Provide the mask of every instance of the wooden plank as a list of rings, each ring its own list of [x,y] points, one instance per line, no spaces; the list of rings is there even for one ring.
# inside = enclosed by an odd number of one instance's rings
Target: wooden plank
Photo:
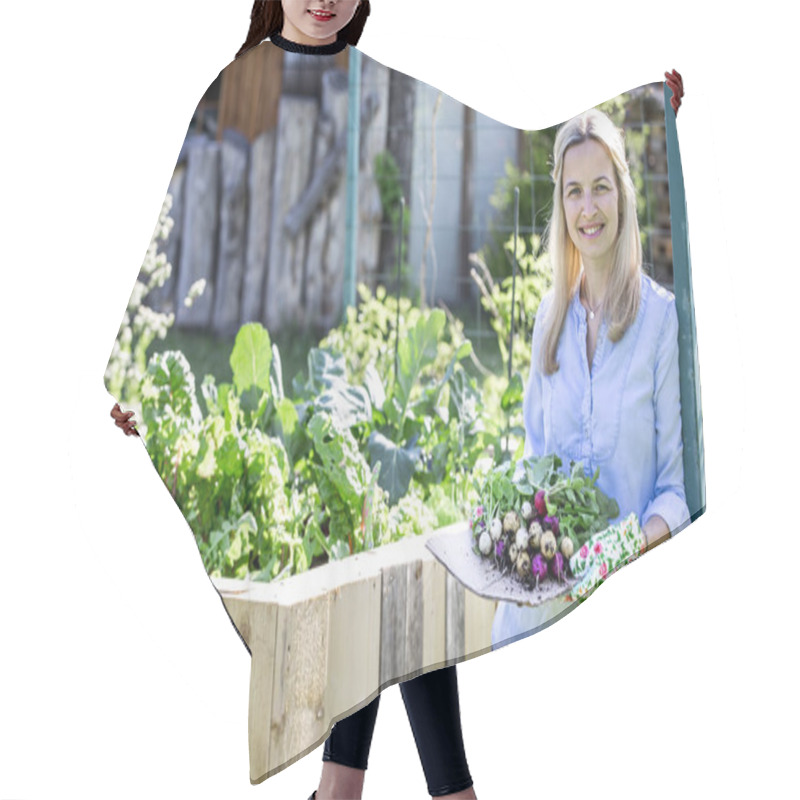
[[[220,144],[214,142],[198,142],[189,148],[184,200],[184,225],[177,285],[176,323],[177,327],[208,327],[211,320],[218,234],[219,172]],[[205,290],[188,309],[183,303],[192,285],[201,278],[206,280]]]
[[[362,61],[362,98],[375,109],[361,132],[360,150],[359,191],[358,257],[357,280],[373,287],[376,283],[376,277],[381,268],[388,272],[392,262],[385,265],[380,264],[381,225],[383,210],[374,170],[375,157],[386,150],[389,109],[390,69],[366,56]]]
[[[250,689],[249,733],[251,782],[257,783],[286,767],[320,745],[329,735],[331,724],[371,701],[379,688],[445,665],[445,661],[464,658],[465,594],[438,561],[425,545],[430,537],[459,529],[457,525],[410,538],[316,568],[286,581],[271,583],[212,579],[232,619],[252,653]],[[479,631],[468,635],[478,644],[485,639],[489,610],[469,605],[468,619]]]
[[[420,673],[425,665],[422,659],[425,621],[423,610],[422,561],[419,559],[406,563],[406,625],[404,647],[405,652],[404,677],[415,673]]]
[[[387,132],[386,147],[393,157],[398,167],[400,181],[407,206],[416,201],[411,195],[411,180],[413,160],[413,125],[415,116],[417,80],[394,69],[390,76],[390,85],[387,115]],[[387,227],[382,231],[380,263],[383,272],[390,272],[394,277],[398,254],[398,225],[390,225],[387,209],[386,219],[384,223]],[[407,242],[404,246],[405,260],[408,260],[408,247]]]
[[[283,229],[284,217],[301,196],[309,181],[318,109],[317,100],[299,97],[282,96],[280,102],[279,118],[274,167],[273,200],[269,261],[264,302],[264,324],[269,329],[279,329],[285,321],[296,321],[301,310],[300,306],[306,238],[306,232],[290,238]]]
[[[466,657],[470,658],[491,651],[492,647],[491,636],[491,630],[498,602],[484,598],[466,589],[464,595],[464,614],[465,618],[464,629],[464,652]]]
[[[381,634],[380,643],[380,685],[384,686],[392,682],[400,675],[406,674],[406,650],[404,641],[406,632],[407,570],[405,563],[384,567],[382,578]]]
[[[278,606],[277,615],[270,734],[269,771],[287,766],[301,757],[312,743],[320,739],[328,729],[328,722],[325,716],[326,691],[328,682],[329,622],[330,595],[327,594],[289,606]]]
[[[422,645],[422,665],[444,665],[446,654],[445,644],[446,624],[446,570],[438,561],[433,559],[422,559],[422,603],[425,622],[424,627]]]
[[[248,733],[250,772],[251,781],[258,782],[264,778],[269,769],[269,758],[275,667],[275,646],[278,606],[270,603],[255,602],[247,597],[247,591],[237,587],[245,582],[228,579],[215,579],[214,583],[221,595],[227,611],[251,652],[251,662],[248,719]]]
[[[247,206],[247,187],[249,151],[248,142],[232,137],[221,142],[220,229],[213,315],[213,328],[219,335],[234,336],[239,328],[240,302],[245,266]]]
[[[273,713],[272,708],[275,689],[276,647],[276,635],[278,615],[278,606],[266,604],[252,604],[249,616],[249,645],[251,649],[251,666],[249,696],[248,729],[250,772],[251,781],[259,781],[269,770],[271,759],[271,745],[273,741],[271,737]]]
[[[248,180],[249,195],[245,268],[242,296],[240,324],[262,320],[262,301],[266,276],[268,271],[268,258],[271,233],[270,229],[272,202],[272,191],[275,133],[274,129],[260,133],[253,142]]]
[[[372,699],[370,693],[376,691],[379,684],[381,612],[381,575],[374,574],[346,584],[330,592],[330,597],[328,653],[328,676],[325,701],[325,719],[328,724],[350,714],[355,707],[365,705]]]
[[[447,571],[446,580],[446,612],[445,655],[447,661],[451,663],[455,660],[463,658],[465,650],[464,625],[465,598],[463,585]]]
[[[324,185],[325,201],[319,208],[313,209],[304,274],[304,316],[306,321],[319,329],[328,330],[338,322],[341,306],[344,253],[345,223],[344,216],[346,189],[344,165],[345,149],[338,146],[346,133],[348,95],[346,77],[331,70],[323,75],[320,118],[315,153],[314,178],[321,177],[321,171],[331,172]]]

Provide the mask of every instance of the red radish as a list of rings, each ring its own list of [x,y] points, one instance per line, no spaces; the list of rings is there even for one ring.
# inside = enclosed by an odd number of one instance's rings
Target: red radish
[[[536,492],[534,503],[537,513],[542,517],[547,516],[547,509],[545,499],[545,494],[544,490],[540,490]]]

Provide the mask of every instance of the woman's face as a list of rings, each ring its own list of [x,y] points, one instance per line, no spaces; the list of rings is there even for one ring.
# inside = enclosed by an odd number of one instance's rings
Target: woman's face
[[[335,42],[339,31],[349,23],[355,14],[359,0],[281,0],[284,19],[282,34],[286,39],[300,44],[317,45],[329,44]]]
[[[590,139],[568,148],[564,156],[562,174],[562,199],[569,236],[580,253],[585,266],[593,267],[610,268],[619,227],[619,191],[612,162],[605,148],[595,140]]]

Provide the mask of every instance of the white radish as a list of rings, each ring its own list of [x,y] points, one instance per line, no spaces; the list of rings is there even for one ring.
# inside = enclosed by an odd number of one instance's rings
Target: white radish
[[[500,537],[502,535],[503,529],[502,521],[496,517],[492,521],[490,530],[492,540],[496,542]]]

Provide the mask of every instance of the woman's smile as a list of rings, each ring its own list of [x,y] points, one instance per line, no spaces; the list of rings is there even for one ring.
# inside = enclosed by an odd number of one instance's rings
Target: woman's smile
[[[579,230],[585,238],[593,239],[598,237],[605,226],[601,224],[594,224],[596,225],[589,226],[579,227]]]
[[[311,9],[307,12],[316,20],[319,21],[326,22],[330,20],[336,16],[334,13],[318,9]]]

